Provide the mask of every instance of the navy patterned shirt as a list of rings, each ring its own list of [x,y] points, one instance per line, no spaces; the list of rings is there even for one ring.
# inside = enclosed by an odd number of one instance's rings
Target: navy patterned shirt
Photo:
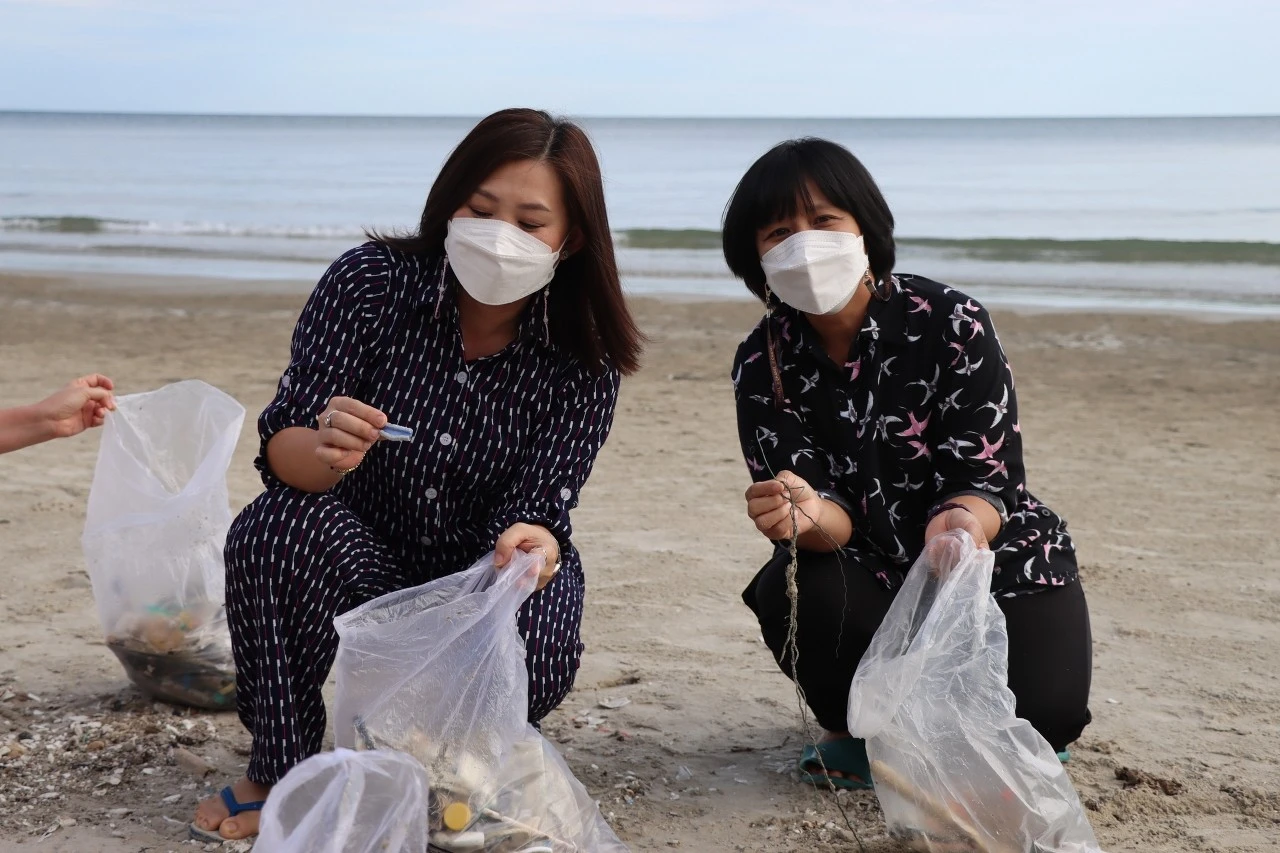
[[[855,530],[845,550],[890,588],[896,588],[923,549],[928,510],[939,502],[963,494],[985,498],[1002,515],[1002,529],[991,545],[996,557],[993,593],[1015,595],[1077,580],[1074,548],[1063,521],[1027,490],[1013,376],[987,310],[957,290],[917,276],[898,276],[888,301],[872,298],[866,319],[844,364],[834,364],[803,314],[784,305],[775,311],[773,333],[785,401],[776,405],[763,320],[738,349],[733,368],[739,433],[745,460],[756,482],[788,469],[850,509]]]
[[[461,570],[491,550],[500,534],[517,521],[542,525],[552,531],[561,544],[563,570],[581,575],[581,563],[571,544],[570,514],[611,427],[621,377],[611,365],[582,365],[553,346],[543,323],[543,296],[535,297],[526,310],[516,339],[499,354],[465,361],[456,300],[457,285],[444,256],[424,260],[371,241],[346,253],[331,265],[309,298],[294,331],[291,359],[274,398],[258,420],[263,447],[256,464],[268,487],[279,485],[266,463],[266,442],[284,427],[312,427],[332,396],[348,396],[382,410],[390,421],[415,430],[412,442],[377,442],[359,467],[331,490],[366,523],[396,558],[421,567],[432,578]]]

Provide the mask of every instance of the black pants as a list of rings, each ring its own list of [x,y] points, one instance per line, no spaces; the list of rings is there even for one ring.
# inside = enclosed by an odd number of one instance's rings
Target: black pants
[[[793,674],[783,651],[789,627],[790,605],[784,584],[789,555],[779,550],[744,593],[744,600],[757,615],[765,641],[784,672],[799,683],[819,724],[829,731],[846,731],[848,694],[857,666],[895,596],[867,568],[842,555],[843,569],[835,555],[801,551],[797,579],[799,589],[797,626],[798,672]],[[1088,611],[1083,589],[1079,582],[1019,597],[997,599],[1006,620],[1009,642],[1009,686],[1016,697],[1016,715],[1027,720],[1058,752],[1077,739],[1091,719],[1088,703],[1092,665],[1092,643]]]

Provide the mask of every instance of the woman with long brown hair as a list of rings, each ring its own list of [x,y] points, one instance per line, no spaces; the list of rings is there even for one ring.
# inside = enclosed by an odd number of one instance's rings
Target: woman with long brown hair
[[[618,276],[596,154],[580,127],[534,110],[512,108],[482,119],[448,158],[429,193],[416,234],[374,239],[340,257],[319,281],[295,328],[290,362],[259,422],[262,445],[257,464],[267,488],[233,523],[226,542],[227,611],[236,663],[239,712],[254,741],[246,775],[200,805],[191,832],[199,838],[243,838],[257,833],[258,813],[272,785],[297,763],[321,749],[326,717],[321,691],[337,650],[333,617],[371,598],[462,570],[492,550],[500,567],[518,549],[545,557],[538,588],[519,614],[518,626],[528,645],[530,721],[537,722],[559,704],[572,686],[582,651],[583,568],[572,542],[569,515],[612,423],[620,376],[636,370],[643,340],[626,307]]]

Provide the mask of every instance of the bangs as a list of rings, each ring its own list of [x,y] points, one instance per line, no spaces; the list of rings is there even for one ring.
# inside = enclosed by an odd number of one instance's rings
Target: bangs
[[[737,193],[747,201],[744,223],[754,231],[780,220],[793,217],[801,207],[810,216],[815,207],[808,185],[812,178],[798,150],[791,146],[780,146],[761,159],[743,179]]]
[[[850,214],[860,227],[867,248],[872,274],[878,280],[892,273],[896,258],[893,236],[894,224],[892,213],[870,174],[858,159],[845,148],[829,140],[807,137],[780,143],[760,157],[745,173],[727,204],[723,217],[721,239],[725,260],[732,274],[743,280],[750,291],[768,305],[768,295],[757,239],[762,228],[782,220],[791,219],[802,211],[810,217],[815,213],[814,189],[835,207]]]

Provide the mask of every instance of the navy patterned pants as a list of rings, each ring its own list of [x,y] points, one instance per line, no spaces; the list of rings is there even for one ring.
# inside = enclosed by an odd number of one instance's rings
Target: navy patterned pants
[[[327,718],[321,691],[336,656],[338,637],[332,622],[336,616],[372,598],[430,580],[419,570],[399,563],[356,514],[332,495],[307,493],[281,486],[269,488],[239,514],[230,528],[225,549],[227,614],[236,667],[239,716],[254,738],[247,777],[260,784],[274,785],[291,767],[321,750]],[[571,689],[582,651],[579,635],[584,587],[580,572],[562,570],[545,589],[532,595],[518,614],[518,627],[528,646],[530,720],[535,723],[557,706]]]

